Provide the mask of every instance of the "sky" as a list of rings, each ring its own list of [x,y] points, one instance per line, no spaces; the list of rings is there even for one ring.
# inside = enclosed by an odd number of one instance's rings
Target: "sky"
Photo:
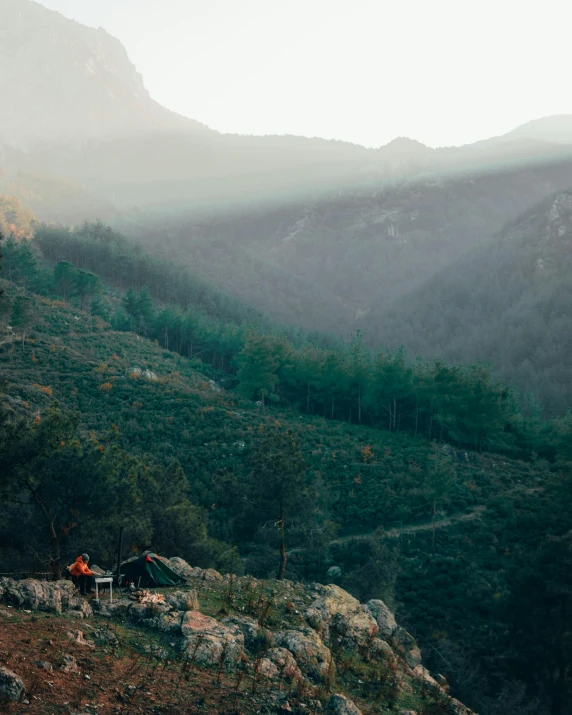
[[[572,95],[569,91],[570,26],[568,0],[307,0],[40,0],[42,4],[88,25],[103,28],[122,41],[152,96],[165,106],[220,131],[247,134],[293,134],[343,140],[378,147],[399,136],[407,136],[431,146],[459,145],[504,133],[529,120],[553,114],[572,113]]]

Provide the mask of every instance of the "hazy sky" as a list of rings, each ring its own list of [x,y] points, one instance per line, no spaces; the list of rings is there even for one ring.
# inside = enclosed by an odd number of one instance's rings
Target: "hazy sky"
[[[570,32],[568,0],[325,0],[41,0],[42,4],[92,26],[102,26],[123,42],[153,97],[166,106],[221,131],[252,134],[285,133],[341,139],[376,147],[398,136],[409,136],[432,146],[460,144],[503,133],[528,120],[551,114],[572,113],[572,95],[569,91]]]

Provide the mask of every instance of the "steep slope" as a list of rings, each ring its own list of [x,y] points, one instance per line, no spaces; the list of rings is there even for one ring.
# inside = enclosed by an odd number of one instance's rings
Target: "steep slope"
[[[416,354],[435,355],[456,361],[479,359],[490,362],[504,380],[517,386],[524,395],[533,394],[552,413],[564,412],[572,403],[572,375],[569,358],[572,347],[572,291],[570,278],[572,267],[572,192],[562,192],[542,202],[510,224],[497,236],[460,259],[445,271],[437,275],[418,291],[385,311],[374,314],[368,327],[377,339],[390,346],[403,345]]]
[[[338,334],[347,335],[361,327],[375,346],[382,338],[378,318],[367,318],[369,312],[378,316],[388,305],[421,287],[425,281],[449,266],[465,252],[490,239],[506,223],[551,192],[572,185],[572,162],[566,161],[532,167],[456,177],[435,177],[389,186],[379,183],[363,188],[340,191],[326,198],[275,203],[196,217],[142,216],[139,220],[122,224],[126,232],[151,244],[160,242],[161,249],[173,258],[186,260],[209,275],[217,285],[279,318],[297,324],[300,318],[292,307],[290,281],[307,286],[301,295],[307,296],[307,311],[302,324],[307,328],[320,329],[335,323]],[[267,273],[269,280],[257,280],[255,274]],[[234,256],[231,264],[225,256]]]
[[[0,26],[2,30],[0,45],[0,92],[4,100],[0,108],[0,134],[4,142],[25,146],[36,140],[48,141],[63,140],[67,142],[96,137],[100,139],[110,135],[170,131],[207,133],[206,127],[168,111],[152,100],[120,42],[101,29],[87,28],[31,0],[4,0],[0,6]],[[41,121],[37,110],[41,107]]]

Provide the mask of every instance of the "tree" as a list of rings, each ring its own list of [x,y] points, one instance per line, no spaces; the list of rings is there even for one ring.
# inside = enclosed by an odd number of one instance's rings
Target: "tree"
[[[25,346],[25,341],[26,331],[32,321],[34,312],[32,301],[27,295],[20,295],[15,298],[12,306],[11,323],[12,327],[20,328],[22,332],[22,350]]]
[[[132,287],[129,287],[122,297],[122,304],[130,319],[130,330],[133,331],[133,326],[139,315],[139,310],[138,297],[135,291]]]
[[[263,410],[265,409],[265,398],[272,394],[278,382],[278,377],[277,373],[278,363],[273,353],[271,338],[252,332],[248,334],[246,342],[238,357],[239,369],[238,373],[239,389],[245,396],[251,399],[261,398]]]
[[[54,284],[58,293],[60,293],[65,301],[75,288],[76,284],[76,278],[77,272],[74,266],[69,261],[62,261],[57,263],[54,269]]]
[[[432,505],[432,546],[435,547],[437,507],[438,503],[446,500],[454,485],[456,478],[456,471],[453,463],[449,456],[440,449],[435,449],[428,457],[426,468],[426,486]]]
[[[308,510],[312,502],[308,497],[309,487],[305,479],[306,465],[297,439],[294,434],[277,424],[271,427],[265,426],[262,431],[261,437],[249,455],[250,472],[248,501],[251,506],[252,517],[260,529],[264,529],[270,524],[278,530],[280,557],[277,579],[284,579],[287,561],[286,546],[286,535],[288,528],[295,519],[300,519]]]
[[[154,316],[154,302],[150,292],[147,286],[143,286],[139,292],[137,299],[137,311],[139,318],[139,328],[146,335],[149,328],[152,324]]]
[[[28,241],[25,240],[18,244],[18,249],[15,253],[13,267],[17,278],[26,286],[34,277],[37,270],[36,259],[31,249]]]
[[[101,291],[103,287],[99,277],[89,271],[79,269],[76,274],[74,293],[79,299],[80,309],[83,310],[85,301],[89,296],[93,296]]]
[[[8,320],[11,315],[12,309],[12,301],[4,292],[0,290],[0,327],[5,326]]]

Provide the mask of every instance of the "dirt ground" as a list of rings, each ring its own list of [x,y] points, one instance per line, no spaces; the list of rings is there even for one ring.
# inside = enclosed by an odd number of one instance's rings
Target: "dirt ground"
[[[0,704],[0,712],[10,715],[18,713],[44,714],[57,713],[90,713],[102,715],[121,713],[159,713],[166,715],[193,713],[236,713],[309,711],[304,708],[272,707],[262,685],[254,693],[251,678],[191,668],[169,652],[169,643],[154,642],[145,633],[99,619],[86,621],[39,613],[28,614],[22,611],[0,607],[0,663],[20,675],[26,686],[25,703]],[[64,655],[74,656],[79,672],[64,672]],[[79,629],[94,647],[77,643],[67,635]]]

